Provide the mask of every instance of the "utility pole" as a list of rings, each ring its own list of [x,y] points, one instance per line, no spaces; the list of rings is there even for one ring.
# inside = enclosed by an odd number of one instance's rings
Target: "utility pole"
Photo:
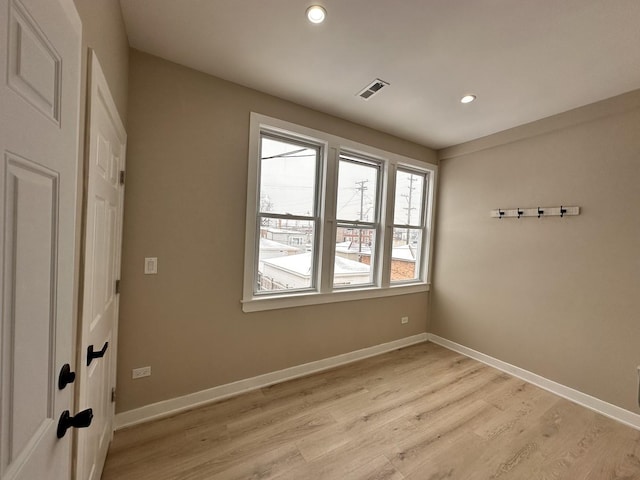
[[[417,208],[412,207],[412,193],[415,188],[413,184],[416,180],[413,174],[411,174],[409,180],[409,195],[405,194],[401,195],[407,199],[408,205],[405,209],[407,212],[407,224],[410,225],[411,219],[410,221],[412,209],[413,210]],[[410,243],[410,233],[411,229],[408,228],[406,233],[407,237],[407,245],[411,244]]]
[[[359,220],[363,222],[364,208],[364,192],[369,188],[365,185],[368,183],[368,180],[361,180],[363,181],[358,181],[354,182],[359,186],[355,188],[360,192],[360,211]],[[359,228],[359,253],[363,252],[362,251],[362,230],[363,229]]]

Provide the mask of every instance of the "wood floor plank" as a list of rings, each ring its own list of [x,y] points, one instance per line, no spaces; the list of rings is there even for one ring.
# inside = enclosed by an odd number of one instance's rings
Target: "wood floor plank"
[[[393,466],[385,456],[379,456],[372,461],[351,472],[349,478],[355,480],[404,480],[405,477],[393,467]]]
[[[365,391],[362,387],[355,385],[348,385],[332,388],[324,388],[302,396],[284,398],[272,403],[268,408],[263,406],[259,411],[255,411],[227,421],[229,431],[238,432],[268,427],[277,424],[285,419],[292,418],[299,414],[304,415],[316,410],[320,410],[325,406],[352,396],[357,397]]]
[[[367,478],[361,475],[366,475],[372,463],[376,468],[380,468],[384,465],[377,465],[379,461],[385,457],[377,451],[371,450],[364,450],[355,455],[353,449],[347,449],[343,450],[335,450],[320,458],[291,470],[285,472],[274,478],[277,480],[298,480],[303,479],[308,480],[351,479],[358,475],[362,478]]]
[[[469,431],[465,431],[455,437],[455,441],[443,442],[424,454],[419,463],[413,467],[413,472],[405,476],[405,480],[450,480],[454,479],[475,480],[473,475],[484,475],[484,473],[476,472],[477,468],[475,457],[487,449],[488,442]]]
[[[180,480],[200,480],[205,478],[209,480],[241,480],[252,479],[269,480],[274,478],[282,473],[302,465],[306,465],[306,462],[298,450],[294,445],[288,443],[281,447],[254,455],[245,456],[221,470],[215,461],[202,463],[195,466],[181,473]]]
[[[473,430],[479,436],[490,440],[518,428],[528,428],[527,420],[532,419],[533,423],[559,400],[557,396],[524,382],[518,382],[517,390],[512,390],[504,394],[504,398],[509,398],[510,402],[495,404],[491,398],[484,400],[498,408],[500,413],[486,418]]]
[[[311,461],[337,448],[343,448],[352,442],[361,443],[361,438],[376,438],[371,436],[394,428],[395,423],[410,425],[409,419],[416,414],[412,407],[399,404],[395,407],[367,410],[362,414],[353,416],[346,421],[338,422],[329,429],[321,430],[300,440],[297,445],[306,460]]]
[[[356,415],[373,415],[373,412],[378,412],[403,406],[414,405],[418,406],[422,403],[427,402],[438,396],[438,392],[460,382],[461,378],[477,378],[478,373],[482,368],[476,363],[469,362],[463,363],[454,362],[457,368],[451,368],[452,362],[448,359],[446,363],[448,367],[439,374],[428,377],[414,374],[408,374],[396,376],[383,383],[367,387],[366,401],[337,404],[331,410],[337,420],[347,420]],[[428,371],[428,365],[423,368]]]
[[[118,431],[111,446],[102,480],[339,480],[430,480],[453,479],[476,480],[640,480],[640,431],[627,427],[543,390],[435,344],[423,343],[320,373],[278,384],[166,418]]]

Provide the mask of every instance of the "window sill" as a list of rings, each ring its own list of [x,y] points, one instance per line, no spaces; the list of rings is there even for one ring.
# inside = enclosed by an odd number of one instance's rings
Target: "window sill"
[[[305,293],[282,296],[256,297],[246,300],[242,300],[242,310],[246,313],[303,306],[317,305],[331,303],[369,299],[426,292],[430,291],[430,284],[422,283],[417,284],[393,286],[386,288],[372,288],[355,290],[353,289],[331,292],[332,293]]]

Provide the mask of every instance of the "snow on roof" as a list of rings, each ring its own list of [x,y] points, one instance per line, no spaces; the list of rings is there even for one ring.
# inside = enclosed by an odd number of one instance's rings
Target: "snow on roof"
[[[291,255],[267,259],[262,260],[264,264],[276,268],[290,271],[299,275],[307,276],[310,274],[311,266],[311,252],[307,252],[297,255]]]
[[[261,227],[261,230],[264,231],[271,233],[281,234],[298,235],[303,236],[306,234],[303,232],[297,231],[295,230],[287,229],[272,227]]]
[[[291,252],[296,251],[300,251],[301,249],[296,247],[287,245],[282,243],[267,239],[263,238],[260,238],[260,244],[259,246],[260,250],[273,251],[286,251]]]
[[[296,274],[306,276],[310,275],[312,258],[312,252],[308,252],[298,255],[292,255],[267,259],[263,261],[264,264],[280,269],[287,270]],[[368,274],[370,270],[370,266],[362,263],[340,257],[335,257],[334,276],[342,276],[362,274]]]
[[[409,245],[404,245],[400,246],[394,246],[392,250],[392,258],[395,259],[415,262],[416,259],[415,252],[416,247]]]
[[[343,253],[358,253],[366,255],[371,255],[371,247],[363,243],[360,249],[358,242],[346,241],[344,242],[336,243],[336,251]]]
[[[369,265],[340,257],[335,256],[335,260],[334,271],[334,275],[345,275],[352,274],[369,273],[370,269]]]
[[[344,242],[340,242],[336,244],[336,252],[351,254],[371,255],[371,249],[369,245],[363,244],[360,250],[358,242],[346,241]],[[400,246],[393,246],[392,251],[392,259],[414,262],[416,261],[415,253],[416,247],[411,245],[402,245]]]

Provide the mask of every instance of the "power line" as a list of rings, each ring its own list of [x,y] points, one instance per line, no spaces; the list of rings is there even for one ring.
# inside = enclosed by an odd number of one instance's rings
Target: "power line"
[[[294,150],[292,151],[274,155],[266,157],[261,157],[262,160],[278,158],[283,158],[290,157],[298,153],[308,150],[307,148],[302,148],[300,149]],[[306,155],[303,156],[315,156],[315,154],[313,155],[310,154]]]

